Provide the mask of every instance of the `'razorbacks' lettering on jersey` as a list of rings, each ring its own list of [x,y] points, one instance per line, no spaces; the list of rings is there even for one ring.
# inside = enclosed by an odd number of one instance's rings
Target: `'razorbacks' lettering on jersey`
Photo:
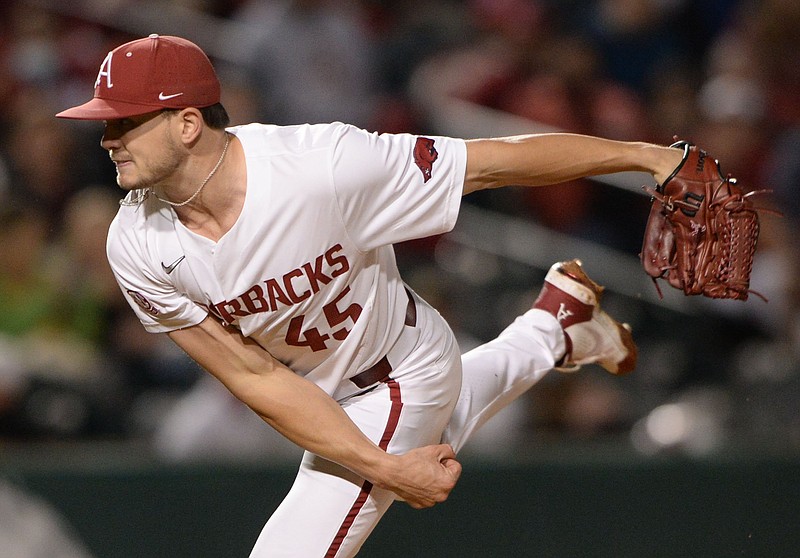
[[[236,319],[258,313],[278,310],[280,305],[287,307],[300,303],[318,292],[334,278],[346,273],[350,268],[346,255],[342,253],[343,247],[337,243],[315,259],[289,271],[281,276],[268,278],[254,285],[232,300],[213,302],[208,305],[208,310],[225,323],[232,324]]]

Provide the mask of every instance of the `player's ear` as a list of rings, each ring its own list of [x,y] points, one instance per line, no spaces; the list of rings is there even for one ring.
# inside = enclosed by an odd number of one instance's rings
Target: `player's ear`
[[[198,109],[190,107],[177,111],[175,124],[178,126],[178,134],[185,146],[190,146],[197,142],[204,127],[204,123],[202,115]]]

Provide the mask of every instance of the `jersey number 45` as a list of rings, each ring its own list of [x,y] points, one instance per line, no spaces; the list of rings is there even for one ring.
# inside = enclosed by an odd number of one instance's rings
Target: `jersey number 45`
[[[332,338],[338,341],[343,341],[351,331],[342,325],[350,319],[354,325],[362,311],[362,307],[356,303],[351,304],[344,310],[339,310],[338,303],[351,291],[348,285],[336,298],[323,307],[323,313],[326,319],[329,333],[322,333],[318,327],[311,327],[304,330],[303,326],[306,315],[302,314],[295,317],[290,321],[285,340],[288,345],[308,347],[314,352],[328,349],[327,342]]]

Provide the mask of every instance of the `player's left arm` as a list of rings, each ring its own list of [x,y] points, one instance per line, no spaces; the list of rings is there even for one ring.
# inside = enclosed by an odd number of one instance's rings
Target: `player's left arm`
[[[577,134],[561,133],[552,133],[485,139],[467,140],[467,163],[464,190],[465,195],[474,191],[513,185],[526,186],[539,186],[559,183],[585,177],[627,171],[649,172],[660,185],[670,175],[681,161],[682,150],[641,142],[624,142]]]

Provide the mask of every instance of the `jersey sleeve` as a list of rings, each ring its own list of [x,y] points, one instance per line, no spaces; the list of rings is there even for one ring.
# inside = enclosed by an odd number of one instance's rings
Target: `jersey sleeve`
[[[460,205],[466,168],[466,146],[464,140],[435,136],[416,136],[408,134],[374,134],[351,126],[344,126],[333,150],[332,173],[337,202],[349,234],[360,249],[367,250],[386,245],[447,232],[455,225]]]
[[[148,249],[148,235],[138,236],[133,232],[137,227],[135,222],[126,218],[122,213],[130,208],[124,208],[110,226],[107,242],[107,256],[112,270],[124,296],[147,331],[153,333],[163,333],[199,324],[207,315],[207,311],[182,294],[169,282],[167,274],[160,269],[160,264]]]

